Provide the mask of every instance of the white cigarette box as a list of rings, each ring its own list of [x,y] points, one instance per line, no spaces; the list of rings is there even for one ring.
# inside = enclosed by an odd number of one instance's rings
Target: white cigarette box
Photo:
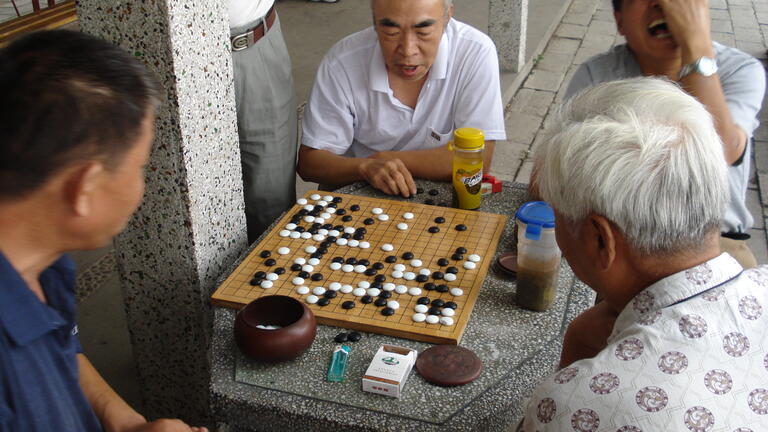
[[[386,395],[399,398],[408,377],[415,363],[418,354],[416,350],[398,346],[390,345],[382,345],[375,354],[365,374],[362,379],[362,386],[364,391]]]

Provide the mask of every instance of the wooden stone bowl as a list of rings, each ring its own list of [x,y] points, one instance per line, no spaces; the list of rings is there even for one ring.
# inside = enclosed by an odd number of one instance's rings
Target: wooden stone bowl
[[[301,302],[291,297],[279,295],[272,295],[258,298],[248,304],[237,313],[234,329],[235,340],[242,353],[254,359],[266,362],[278,362],[290,360],[296,358],[312,345],[316,335],[316,319],[312,311]],[[273,330],[258,328],[259,325],[281,326],[281,328]]]

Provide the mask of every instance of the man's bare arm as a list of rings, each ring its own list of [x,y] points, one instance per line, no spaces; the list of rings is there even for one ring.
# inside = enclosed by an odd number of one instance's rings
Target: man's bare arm
[[[445,146],[430,149],[394,152],[381,152],[371,157],[381,159],[398,159],[402,161],[414,177],[440,181],[450,181],[452,177],[452,165],[453,153]],[[495,141],[486,141],[485,144],[483,167],[485,172],[490,170],[495,145]]]

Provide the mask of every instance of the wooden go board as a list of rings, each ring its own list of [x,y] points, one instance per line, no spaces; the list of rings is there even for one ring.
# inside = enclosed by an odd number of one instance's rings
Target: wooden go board
[[[212,304],[239,309],[260,296],[280,294],[298,298],[312,309],[319,323],[433,343],[458,344],[467,325],[507,219],[502,215],[345,194],[310,191],[305,197],[307,204],[295,204],[221,285],[212,296]],[[455,303],[456,307],[448,325],[440,323],[417,322],[412,319],[421,296]],[[380,291],[388,291],[399,306],[390,317],[383,315],[384,307],[373,303],[363,304],[360,290],[344,293],[350,289],[362,288],[369,292],[366,282]],[[295,261],[309,260],[314,246],[319,253],[324,244],[327,251],[318,260],[302,283],[295,284],[298,272]],[[367,230],[356,246],[336,244],[343,233],[342,229],[332,244],[334,229],[342,227]],[[332,270],[330,264],[339,259],[368,260],[367,272]],[[335,288],[336,296],[325,306],[306,303],[315,287]],[[256,272],[273,273],[279,268],[286,270],[267,289],[260,286],[264,279],[254,278]],[[315,216],[304,214],[329,203],[323,198],[339,198],[333,214],[324,208]],[[395,273],[398,264],[405,265],[403,275],[409,277],[430,271],[427,281],[407,280]],[[458,269],[455,280],[434,279],[434,271],[445,273],[451,266]],[[473,253],[481,257],[473,269],[466,269],[464,264]],[[307,232],[312,228],[312,238],[293,238],[300,229]],[[408,251],[423,265],[414,268],[411,259],[402,258]],[[384,221],[372,212],[379,208],[389,219]],[[462,259],[454,255],[460,246],[467,250]],[[348,301],[353,302],[354,308],[345,309],[341,306]],[[322,280],[312,280],[310,275],[322,274]],[[311,218],[325,216],[320,225]],[[382,250],[384,244],[392,245],[393,251]],[[443,257],[449,264],[442,266],[437,263]],[[398,223],[407,223],[407,229],[398,229]],[[463,232],[456,229],[460,223],[467,227]],[[268,258],[260,256],[264,250],[271,252]],[[285,255],[277,252],[281,248],[289,248]],[[413,219],[404,219],[405,213],[412,213]],[[437,217],[445,218],[441,224],[434,221]],[[433,233],[428,230],[436,226],[440,231]],[[266,264],[269,259],[276,261],[271,267]],[[385,280],[376,285],[375,276]],[[368,225],[363,222],[369,218],[374,222]],[[463,294],[451,289],[460,288]],[[352,233],[347,241],[355,239]],[[402,293],[405,286],[410,291]],[[309,293],[299,294],[309,288]]]

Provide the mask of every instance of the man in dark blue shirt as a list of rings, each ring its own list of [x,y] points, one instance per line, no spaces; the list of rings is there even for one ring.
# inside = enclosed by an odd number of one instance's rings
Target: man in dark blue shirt
[[[72,31],[35,32],[0,50],[0,177],[0,431],[205,431],[174,420],[148,421],[128,405],[108,386],[81,351],[75,322],[74,265],[63,253],[102,246],[123,228],[144,194],[144,172],[153,140],[155,109],[159,100],[157,83],[141,64],[121,50],[95,38]]]

